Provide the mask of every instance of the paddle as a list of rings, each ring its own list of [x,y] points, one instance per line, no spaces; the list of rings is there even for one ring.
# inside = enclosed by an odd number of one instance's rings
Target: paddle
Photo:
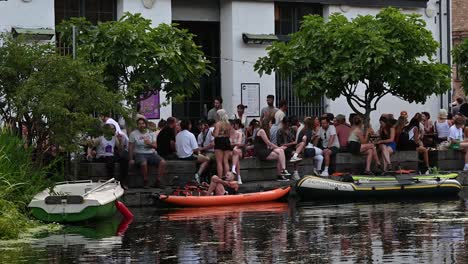
[[[115,181],[114,177],[113,179],[112,177],[111,179],[98,186],[94,188],[82,195],[83,197],[83,198],[90,194],[90,193],[94,192],[98,190],[104,186],[110,183]]]

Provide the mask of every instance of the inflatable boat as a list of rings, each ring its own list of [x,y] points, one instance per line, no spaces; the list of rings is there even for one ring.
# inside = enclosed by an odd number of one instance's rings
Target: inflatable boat
[[[189,196],[167,195],[163,194],[159,195],[159,199],[164,202],[170,204],[178,206],[187,207],[200,207],[221,206],[225,205],[246,204],[264,202],[274,201],[279,199],[283,197],[288,194],[291,188],[290,186],[287,187],[274,189],[274,190],[260,192],[241,194],[232,195],[210,196]]]
[[[307,176],[297,182],[297,192],[301,198],[306,200],[311,199],[311,200],[326,199],[330,200],[353,199],[381,198],[386,199],[413,198],[434,198],[450,196],[457,196],[462,187],[456,179],[433,179],[423,180],[413,179],[381,181],[370,181],[344,182],[326,178],[322,178],[314,176]]]
[[[353,180],[358,181],[386,181],[397,180],[397,178],[403,176],[408,175],[406,174],[401,174],[403,175],[396,174],[398,175],[388,176],[364,176],[358,175],[352,176]],[[444,174],[422,175],[410,175],[411,178],[417,180],[434,180],[441,179],[439,180],[450,179],[455,179],[459,176],[458,175],[457,173],[452,173],[448,174]]]

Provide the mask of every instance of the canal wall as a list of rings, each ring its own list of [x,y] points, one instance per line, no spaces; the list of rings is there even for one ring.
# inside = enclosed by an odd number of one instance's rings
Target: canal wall
[[[167,163],[167,175],[161,179],[161,189],[142,189],[143,180],[137,168],[130,168],[128,177],[130,189],[125,192],[124,201],[128,206],[140,206],[157,205],[158,201],[154,197],[154,193],[171,193],[178,186],[184,186],[187,182],[192,181],[197,167],[195,163],[190,161],[169,160]],[[240,187],[240,192],[244,193],[268,190],[287,185],[293,182],[278,182],[276,174],[276,161],[261,161],[255,158],[246,158],[241,161],[241,174],[243,183]],[[459,172],[463,167],[464,163],[463,158],[463,154],[458,151],[450,150],[444,151],[430,151],[430,160],[431,166],[436,167],[442,172]],[[103,180],[107,178],[105,164],[99,163],[82,162],[74,164],[72,180]],[[358,156],[347,153],[338,153],[333,163],[336,171],[357,174],[364,170],[365,161],[363,156]],[[417,170],[422,162],[416,151],[400,151],[392,155],[392,164],[394,168]],[[313,171],[313,159],[305,159],[296,165],[301,176],[308,175]],[[458,179],[462,185],[468,186],[468,172],[460,172]],[[154,167],[150,167],[150,184],[154,183],[158,171]],[[116,174],[115,176],[119,178],[119,164],[116,162],[114,170]],[[293,172],[293,164],[288,163],[288,171]]]

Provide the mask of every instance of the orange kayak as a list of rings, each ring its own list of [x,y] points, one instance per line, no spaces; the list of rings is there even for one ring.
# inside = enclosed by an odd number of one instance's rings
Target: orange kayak
[[[233,195],[211,196],[185,196],[165,195],[161,194],[159,197],[160,200],[164,202],[180,206],[189,207],[200,207],[219,206],[226,205],[243,204],[263,202],[273,201],[281,198],[286,195],[290,191],[291,187],[289,186],[285,188],[278,188],[273,190],[261,192],[250,193]]]

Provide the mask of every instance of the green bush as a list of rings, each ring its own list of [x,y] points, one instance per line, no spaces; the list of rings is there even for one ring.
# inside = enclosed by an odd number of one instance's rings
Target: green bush
[[[32,162],[32,153],[30,149],[26,149],[22,140],[16,136],[11,134],[8,130],[1,130],[0,133],[0,239],[8,239],[17,238],[19,234],[34,224],[28,218],[28,213],[27,206],[34,195],[43,190],[52,184],[52,179],[47,179],[46,174],[47,168],[39,168]]]

